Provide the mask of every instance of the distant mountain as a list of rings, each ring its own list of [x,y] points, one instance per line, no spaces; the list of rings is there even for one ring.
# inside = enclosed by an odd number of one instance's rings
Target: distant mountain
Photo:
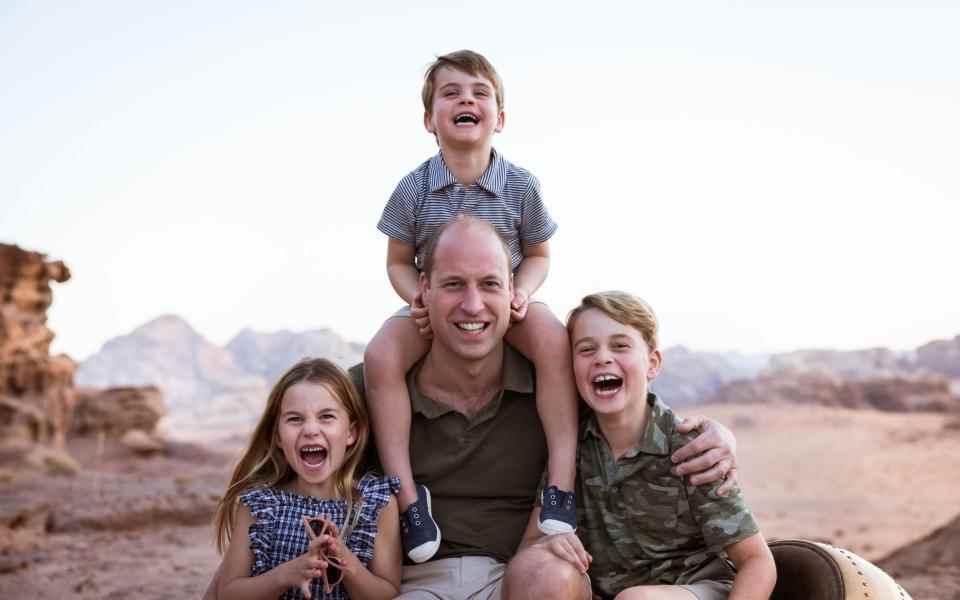
[[[732,352],[701,352],[693,351],[683,346],[675,346],[663,350],[663,365],[660,373],[650,387],[669,404],[674,407],[686,406],[703,402],[709,398],[722,386],[734,380],[754,378],[769,363],[767,355],[751,355]]]
[[[915,363],[917,367],[931,372],[938,373],[955,380],[960,379],[960,334],[951,340],[939,340],[933,341],[917,348],[915,354]]]
[[[871,348],[867,349],[849,351],[812,349],[795,351],[773,355],[770,360],[769,371],[816,372],[852,381],[907,375],[916,369],[908,353],[898,353],[886,348]]]
[[[200,335],[183,319],[174,315],[164,315],[147,323],[128,334],[108,340],[100,351],[80,364],[76,376],[77,385],[100,387],[155,385],[161,389],[170,414],[165,425],[171,428],[194,428],[208,425],[248,427],[250,422],[258,416],[268,391],[264,377],[247,372],[238,366],[229,352],[213,344]]]
[[[291,366],[304,357],[321,357],[329,359],[346,369],[362,360],[364,345],[344,340],[331,330],[327,328],[302,332],[293,332],[285,330],[267,333],[256,332],[247,328],[235,336],[225,347],[238,367],[249,373],[257,374],[272,384]]]

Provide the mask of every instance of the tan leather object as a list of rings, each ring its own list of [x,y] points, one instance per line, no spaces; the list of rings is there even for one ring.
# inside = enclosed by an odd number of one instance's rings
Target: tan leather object
[[[770,600],[912,600],[910,595],[885,572],[868,561],[849,551],[822,543],[797,539],[771,540],[769,545],[777,567],[777,583]]]

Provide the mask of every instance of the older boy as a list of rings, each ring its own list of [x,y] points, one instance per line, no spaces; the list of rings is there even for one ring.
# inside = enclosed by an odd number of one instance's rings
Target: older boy
[[[409,459],[411,406],[404,375],[428,351],[431,326],[417,289],[425,243],[437,228],[459,214],[470,214],[489,221],[508,242],[515,285],[511,301],[511,325],[506,340],[536,365],[536,406],[546,437],[549,454],[545,509],[541,514],[539,528],[548,534],[575,530],[574,478],[577,418],[576,392],[568,366],[570,358],[564,327],[545,305],[529,300],[547,277],[550,253],[548,240],[558,228],[543,205],[537,180],[531,173],[508,162],[492,148],[492,136],[504,128],[503,85],[494,68],[484,57],[467,49],[439,57],[427,70],[422,93],[425,129],[435,137],[441,151],[401,180],[385,208],[378,228],[388,236],[387,269],[392,286],[409,307],[388,319],[367,347],[364,358],[366,390],[380,459],[386,473],[401,477],[400,502],[404,552],[414,563],[426,561],[439,549],[441,533],[432,516],[429,489],[415,482]],[[466,335],[479,337],[490,324],[482,320],[461,318],[456,325]]]
[[[676,415],[647,388],[656,376],[662,363],[657,338],[658,323],[652,308],[645,301],[622,292],[605,292],[587,296],[568,318],[577,388],[592,412],[582,422],[578,466],[577,492],[582,502],[579,521],[583,547],[574,535],[555,536],[551,542],[558,555],[568,554],[581,569],[588,564],[594,592],[602,598],[691,600],[691,595],[699,600],[767,600],[777,578],[773,558],[739,490],[722,497],[716,494],[722,482],[699,488],[671,474],[670,454],[693,437],[679,431]],[[737,566],[734,573],[726,557]]]

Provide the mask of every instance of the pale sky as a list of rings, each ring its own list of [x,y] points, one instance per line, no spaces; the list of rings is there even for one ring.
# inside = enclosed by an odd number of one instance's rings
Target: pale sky
[[[881,345],[902,349],[960,333],[960,283],[956,235],[960,216],[960,9],[946,4],[827,2],[471,2],[5,2],[0,7],[0,239],[66,261],[75,278],[56,288],[49,324],[58,334],[53,348],[83,360],[106,341],[164,313],[178,313],[213,342],[223,344],[244,326],[263,331],[331,327],[350,340],[366,341],[400,303],[387,282],[384,266],[386,238],[375,229],[384,203],[399,179],[437,150],[424,128],[419,94],[423,70],[435,55],[462,48],[478,49],[499,69],[506,86],[506,127],[494,144],[508,159],[535,172],[560,231],[552,238],[552,271],[540,294],[561,317],[586,293],[616,287],[641,295],[658,308],[665,345],[682,344],[701,350],[779,351],[806,347],[853,348]]]

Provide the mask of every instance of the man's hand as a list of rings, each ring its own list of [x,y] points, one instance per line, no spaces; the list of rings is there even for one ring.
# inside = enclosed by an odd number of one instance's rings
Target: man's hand
[[[736,463],[736,439],[731,431],[716,421],[702,416],[687,417],[677,427],[678,431],[685,433],[695,430],[700,430],[700,434],[694,439],[674,452],[670,459],[675,463],[680,463],[671,471],[678,476],[690,475],[689,482],[694,485],[700,485],[724,479],[724,483],[717,489],[717,494],[722,497],[736,488],[738,482]]]
[[[517,322],[522,321],[525,317],[527,312],[529,299],[527,292],[516,287],[511,304],[511,322]]]
[[[556,556],[571,563],[575,567],[582,573],[587,573],[593,557],[586,551],[578,537],[573,533],[562,533],[543,537],[533,544],[547,550]]]
[[[414,298],[414,300],[410,307],[411,316],[414,320],[422,337],[428,340],[432,338],[432,330],[428,313],[427,308],[423,305],[421,293],[419,291]]]

